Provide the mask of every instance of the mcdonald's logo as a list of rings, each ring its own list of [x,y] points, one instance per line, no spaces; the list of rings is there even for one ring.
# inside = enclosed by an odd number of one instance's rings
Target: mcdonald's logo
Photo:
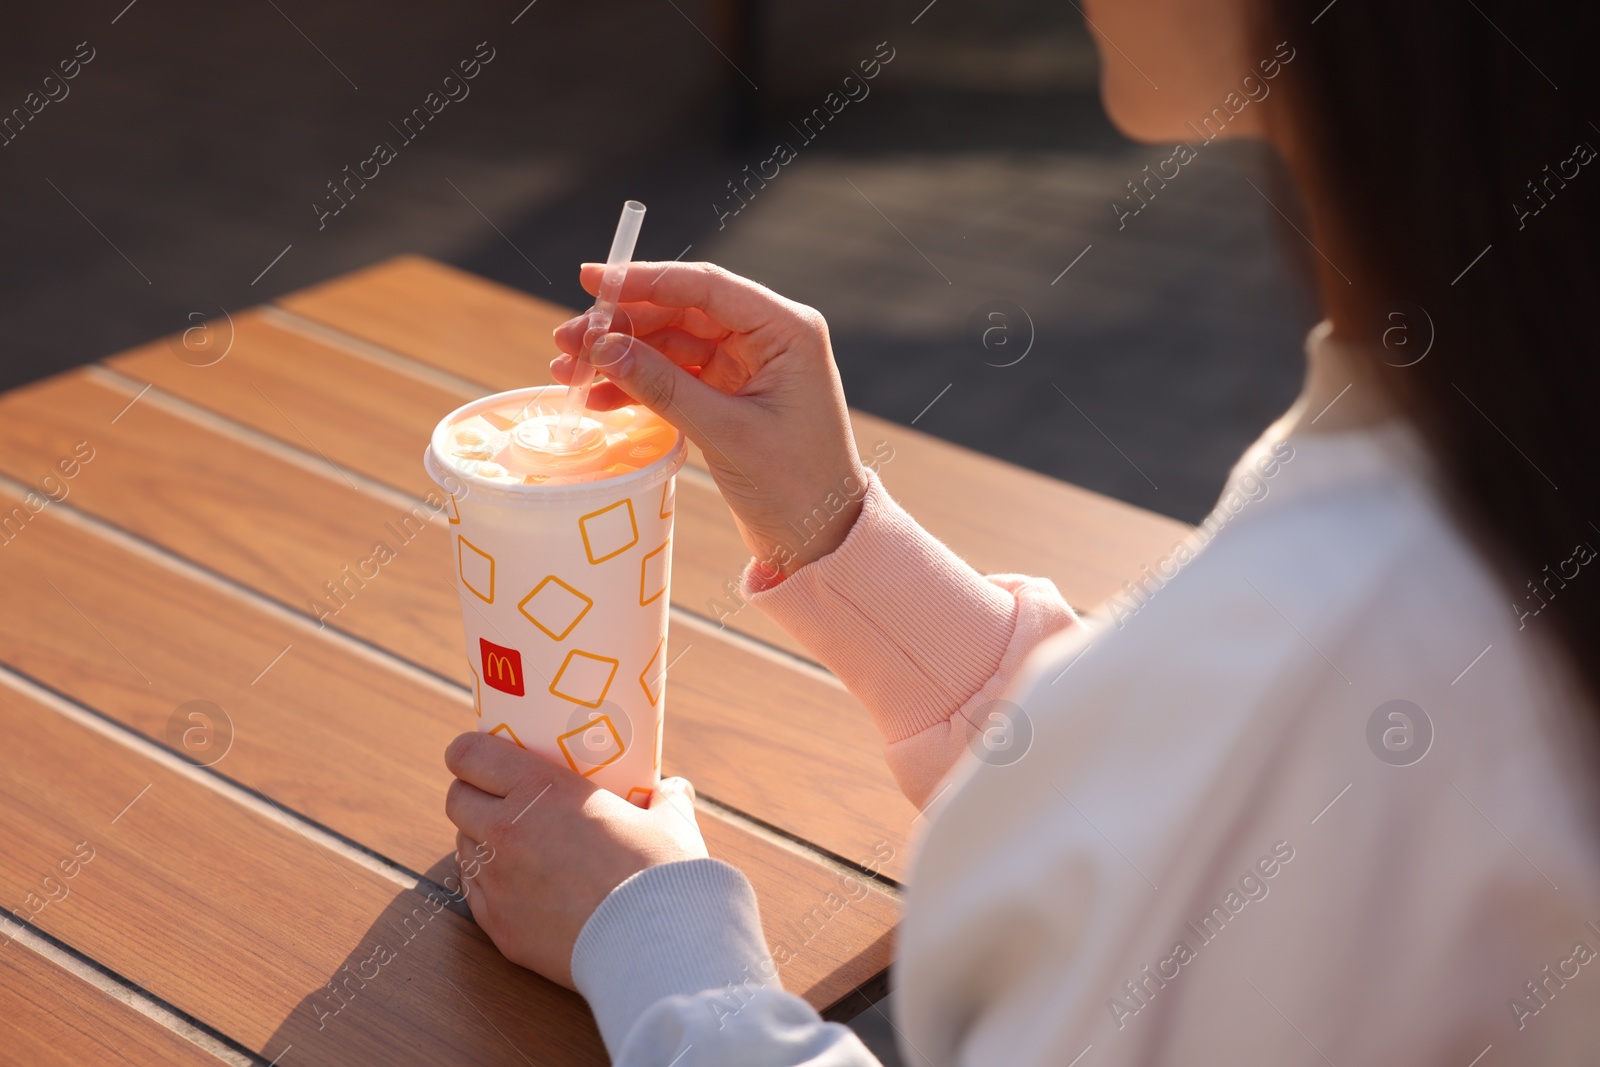
[[[482,682],[492,688],[516,696],[524,696],[525,688],[520,651],[480,638],[480,646],[482,661]]]

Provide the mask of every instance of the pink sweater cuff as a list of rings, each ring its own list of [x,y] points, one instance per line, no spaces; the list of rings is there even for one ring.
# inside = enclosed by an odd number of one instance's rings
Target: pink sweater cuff
[[[875,474],[869,473],[862,511],[844,542],[834,552],[807,565],[776,586],[761,591],[752,566],[745,569],[742,595],[794,636],[868,708],[889,744],[889,760],[906,794],[919,803],[960,754],[972,727],[952,720],[979,696],[991,701],[1020,669],[1027,652],[1046,636],[1069,625],[1075,617],[1049,581],[1007,575],[987,580],[921,527],[890,497]]]

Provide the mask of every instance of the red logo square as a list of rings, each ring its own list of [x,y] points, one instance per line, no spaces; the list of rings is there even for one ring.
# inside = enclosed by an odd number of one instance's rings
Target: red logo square
[[[520,651],[499,645],[480,638],[483,682],[494,689],[516,696],[524,696],[525,690]]]

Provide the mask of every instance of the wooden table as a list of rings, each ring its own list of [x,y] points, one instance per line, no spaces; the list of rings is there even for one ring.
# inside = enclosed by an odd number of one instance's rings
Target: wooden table
[[[582,999],[506,962],[460,906],[438,907],[453,848],[441,749],[474,721],[444,520],[430,524],[320,626],[314,603],[432,488],[419,460],[432,425],[469,397],[544,381],[552,328],[568,311],[420,258],[403,257],[0,396],[0,737],[0,905],[11,910],[0,950],[0,1058],[33,1064],[126,1061],[134,1063],[604,1063],[604,1053]],[[883,993],[915,811],[895,788],[864,710],[789,637],[728,595],[746,556],[700,456],[679,477],[666,770],[696,781],[709,847],[754,880],[785,985],[834,1018],[846,1018]],[[856,413],[863,451],[888,441],[884,481],[928,527],[983,569],[1049,574],[1076,605],[1098,604],[1184,532],[1176,523]]]

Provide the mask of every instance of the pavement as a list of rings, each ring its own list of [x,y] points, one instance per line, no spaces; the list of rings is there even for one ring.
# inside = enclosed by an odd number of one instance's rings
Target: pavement
[[[566,0],[391,10],[370,4],[227,6],[196,19],[151,0],[25,12],[1,49],[0,99],[19,102],[39,78],[86,39],[96,54],[57,101],[0,151],[0,192],[8,201],[0,293],[7,338],[0,355],[0,386],[10,387],[186,326],[190,313],[245,306],[402,251],[423,252],[557,301],[580,303],[573,266],[603,253],[620,200],[635,196],[651,206],[639,255],[712,259],[826,313],[851,403],[929,433],[1191,522],[1211,507],[1231,459],[1291,400],[1302,370],[1301,339],[1315,317],[1297,279],[1287,199],[1269,156],[1251,144],[1210,145],[1137,215],[1118,222],[1110,204],[1171,146],[1133,146],[1111,128],[1097,102],[1095,52],[1075,12],[1035,2],[851,5],[839,1],[765,3],[755,52],[717,46],[720,4],[632,0],[594,9]],[[392,129],[483,42],[494,55],[469,88],[410,143]],[[313,204],[382,138],[400,145],[396,160],[322,227]],[[782,140],[795,155],[733,215],[728,183],[760,170]],[[757,104],[753,132],[730,142],[726,115],[737,88]],[[865,60],[893,54],[868,82],[843,82]],[[832,116],[828,93],[858,95]]]

